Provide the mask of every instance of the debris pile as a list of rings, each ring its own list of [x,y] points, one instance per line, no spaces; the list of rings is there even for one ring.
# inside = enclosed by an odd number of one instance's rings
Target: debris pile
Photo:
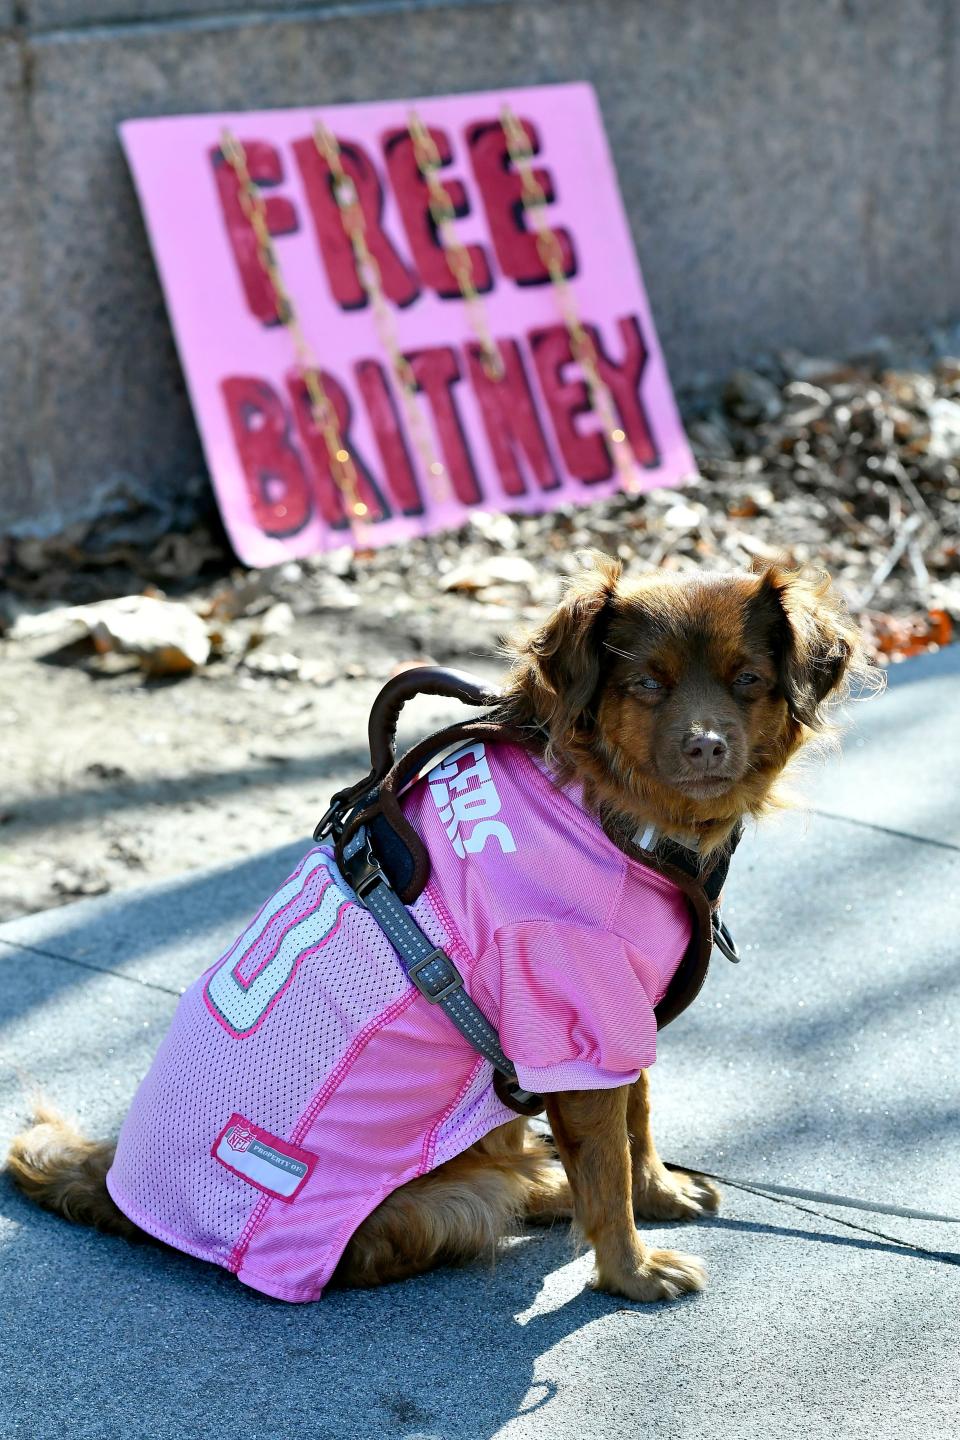
[[[919,351],[879,344],[871,354],[847,362],[788,353],[763,370],[736,370],[721,389],[690,396],[682,408],[701,474],[682,490],[645,492],[531,517],[477,513],[463,530],[354,554],[349,547],[262,573],[233,571],[222,540],[191,503],[189,534],[156,533],[159,518],[140,510],[152,542],[145,552],[122,542],[115,519],[67,542],[7,541],[5,580],[14,599],[5,609],[11,636],[52,621],[32,612],[57,582],[59,598],[76,598],[77,586],[115,583],[121,560],[130,575],[164,583],[188,603],[162,612],[162,633],[140,643],[131,631],[161,617],[162,593],[107,604],[91,632],[98,646],[126,652],[152,673],[225,666],[259,677],[328,683],[335,666],[328,660],[302,658],[289,638],[304,615],[342,612],[344,652],[336,658],[340,672],[358,661],[364,632],[400,627],[427,654],[442,656],[488,648],[517,621],[534,617],[555,598],[579,548],[595,546],[619,556],[630,571],[657,566],[676,571],[740,568],[776,560],[824,567],[838,580],[882,663],[947,643],[960,616],[960,357],[960,336]],[[113,543],[90,548],[113,524]],[[84,623],[75,606],[68,612],[74,624]]]
[[[576,550],[593,545],[620,556],[630,571],[657,566],[674,571],[735,569],[780,560],[823,567],[837,579],[881,664],[948,643],[960,616],[960,359],[943,355],[909,363],[882,349],[880,354],[849,363],[788,353],[768,372],[738,370],[714,395],[702,395],[684,406],[688,432],[701,474],[681,491],[654,491],[532,517],[476,515],[464,530],[353,558],[344,576],[364,606],[437,604],[437,589],[470,594],[476,607],[501,607],[504,622],[553,597],[560,577],[572,568]],[[520,562],[511,585],[504,584],[504,564]]]
[[[185,476],[177,494],[156,493],[147,483],[126,476],[101,486],[91,494],[81,513],[62,529],[52,534],[28,521],[0,536],[0,582],[21,597],[85,603],[113,597],[135,587],[133,582],[178,586],[195,584],[204,573],[221,573],[231,562],[228,543],[219,518],[209,481],[202,475]]]

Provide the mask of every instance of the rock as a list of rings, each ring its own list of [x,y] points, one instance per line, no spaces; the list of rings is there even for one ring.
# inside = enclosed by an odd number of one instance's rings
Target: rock
[[[98,761],[87,764],[85,773],[96,779],[108,782],[124,781],[130,778],[127,770],[123,766]]]
[[[929,407],[930,429],[930,452],[941,459],[960,459],[960,405],[957,401],[945,398],[933,400]]]
[[[206,665],[208,670],[214,658],[229,661],[235,661],[258,643],[262,637],[259,631],[242,621],[228,624],[216,619],[207,623],[207,633],[211,646],[211,658]]]
[[[941,383],[952,385],[960,384],[960,358],[949,354],[943,356],[936,364],[935,371]]]
[[[935,606],[939,608],[949,615],[953,621],[960,625],[960,577],[955,577],[950,580],[935,582],[931,587],[931,598]]]
[[[729,413],[739,420],[748,423],[754,423],[774,420],[781,414],[783,406],[779,389],[772,381],[752,370],[738,369],[732,373],[724,389],[723,395],[724,403]]]
[[[101,656],[113,654],[131,657],[149,673],[161,675],[188,672],[205,663],[210,649],[205,624],[188,605],[142,595],[132,595],[87,606],[59,607],[52,609],[21,609],[10,626],[8,637],[16,641],[49,640],[63,647],[89,636]]]
[[[22,606],[17,608],[11,619],[6,634],[10,640],[23,642],[37,640],[49,640],[65,645],[89,635],[89,626],[77,612],[76,607],[62,607],[46,608]]]
[[[470,517],[469,528],[483,539],[506,550],[515,549],[517,542],[518,528],[516,522],[508,515],[482,511],[478,511]]]
[[[352,572],[354,565],[354,554],[351,546],[345,545],[328,551],[323,558],[318,568],[330,575],[343,579]]]
[[[501,608],[500,625],[505,624],[516,616],[517,591],[515,586],[497,583],[484,588],[475,594],[475,599],[486,606],[496,606]]]
[[[187,534],[175,533],[162,537],[149,553],[149,573],[165,581],[183,581],[196,577],[208,562],[221,560],[223,553],[221,546],[213,539],[205,528],[199,527]]]
[[[356,590],[333,575],[323,577],[317,591],[315,607],[320,609],[343,610],[353,609],[361,604],[361,597]]]
[[[52,885],[55,892],[63,897],[87,897],[103,894],[110,890],[110,882],[101,872],[86,866],[63,866],[54,871]]]
[[[794,381],[785,388],[784,395],[786,403],[783,413],[783,423],[792,428],[804,428],[823,416],[831,404],[831,395],[825,390],[808,382]]]
[[[681,531],[689,531],[699,526],[706,515],[706,506],[681,502],[677,502],[670,506],[663,515],[663,525],[669,529]]]
[[[538,578],[538,571],[531,562],[518,555],[493,555],[487,558],[469,561],[451,570],[440,582],[440,588],[445,591],[471,592],[483,590],[490,586],[501,584],[518,585],[529,587],[536,585]]]
[[[217,587],[199,611],[206,619],[227,623],[240,617],[252,615],[269,609],[272,602],[269,586],[269,572],[258,572],[254,571],[244,576],[235,578]]]
[[[144,869],[146,861],[146,852],[137,837],[118,832],[111,841],[107,851],[108,857],[130,869]]]
[[[277,654],[257,649],[244,656],[241,662],[243,668],[255,674],[275,678],[291,679],[299,677],[301,669],[301,660],[290,652]]]
[[[795,546],[794,551],[788,551],[786,546],[772,545],[762,540],[757,536],[744,532],[737,532],[734,537],[736,544],[749,555],[762,561],[775,563],[780,562],[793,563],[800,558]]]
[[[294,614],[290,605],[285,602],[278,602],[270,607],[259,619],[257,628],[262,638],[282,636],[288,633],[292,628],[294,623]]]
[[[109,651],[101,653],[96,653],[83,663],[89,673],[102,677],[114,677],[140,671],[140,662],[137,656],[116,651]]]
[[[718,420],[700,419],[690,423],[687,428],[687,433],[698,459],[706,458],[732,461],[735,457],[735,450],[727,432]]]
[[[328,685],[338,678],[338,673],[336,668],[330,661],[317,659],[306,658],[300,661],[299,670],[299,678],[307,683],[313,684],[319,687]]]
[[[151,675],[185,674],[205,664],[209,656],[210,646],[205,625],[199,616],[185,604],[143,596],[127,596],[120,599],[77,608],[75,612],[88,625],[95,645],[101,653],[114,652],[135,656],[144,670]]]

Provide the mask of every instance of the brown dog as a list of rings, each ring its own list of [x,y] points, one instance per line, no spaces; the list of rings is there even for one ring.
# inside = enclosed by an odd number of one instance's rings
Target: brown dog
[[[597,554],[544,624],[514,648],[514,663],[498,718],[528,734],[560,778],[584,781],[585,800],[612,831],[628,836],[649,823],[708,854],[724,844],[744,817],[762,815],[776,800],[774,789],[789,759],[824,726],[824,707],[844,693],[852,669],[861,665],[858,636],[829,581],[774,567],[759,575],[672,578],[657,574],[623,583],[619,563]],[[704,1271],[695,1257],[647,1248],[638,1237],[634,1219],[687,1219],[716,1208],[720,1195],[707,1180],[664,1168],[651,1136],[647,1075],[621,1089],[559,1093],[547,1097],[547,1110],[563,1169],[522,1118],[506,1124],[457,1157],[394,1191],[354,1232],[336,1272],[342,1284],[378,1284],[488,1251],[522,1219],[575,1218],[595,1251],[597,1287],[641,1302],[663,1299],[703,1287]],[[13,1142],[8,1164],[15,1181],[28,1196],[68,1218],[132,1237],[140,1233],[113,1204],[103,1183],[113,1147],[87,1141],[51,1112]]]

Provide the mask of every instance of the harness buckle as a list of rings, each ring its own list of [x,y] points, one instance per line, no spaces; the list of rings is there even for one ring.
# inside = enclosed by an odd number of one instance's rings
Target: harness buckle
[[[542,1113],[546,1107],[544,1096],[523,1089],[515,1076],[509,1077],[496,1069],[493,1076],[493,1089],[499,1100],[517,1114],[531,1116]]]
[[[738,947],[729,929],[721,917],[719,911],[714,911],[712,919],[713,939],[714,943],[731,963],[739,964],[741,959]]]
[[[354,864],[359,861],[362,868],[357,874],[354,870],[354,865],[350,867],[350,882],[360,902],[365,904],[367,896],[380,884],[389,884],[387,877],[367,845],[365,852],[360,853],[355,859]]]
[[[420,992],[432,1004],[438,1004],[463,987],[463,978],[450,957],[438,946],[426,956],[408,968],[409,977]],[[435,964],[440,966],[435,976],[427,977],[422,973]]]
[[[390,888],[389,879],[381,867],[373,851],[369,836],[364,835],[362,844],[350,858],[345,858],[342,868],[344,874],[360,903],[366,906],[367,896],[378,886],[382,884]]]
[[[313,841],[320,841],[335,831],[341,818],[341,805],[334,801],[329,807],[316,826],[313,833]]]

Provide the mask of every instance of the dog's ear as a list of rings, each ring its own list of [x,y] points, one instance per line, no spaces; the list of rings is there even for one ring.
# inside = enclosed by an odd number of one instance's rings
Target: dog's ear
[[[514,682],[523,692],[531,718],[548,729],[552,748],[570,743],[583,728],[600,679],[603,642],[609,606],[622,570],[622,563],[597,551],[584,551],[578,557],[582,567],[568,582],[564,595],[548,619],[515,647]]]
[[[849,672],[853,666],[863,668],[860,636],[847,611],[846,605],[827,575],[771,565],[761,573],[758,601],[774,619],[780,682],[792,718],[813,730],[821,728],[824,723],[823,705],[831,698],[841,698],[846,691]]]

